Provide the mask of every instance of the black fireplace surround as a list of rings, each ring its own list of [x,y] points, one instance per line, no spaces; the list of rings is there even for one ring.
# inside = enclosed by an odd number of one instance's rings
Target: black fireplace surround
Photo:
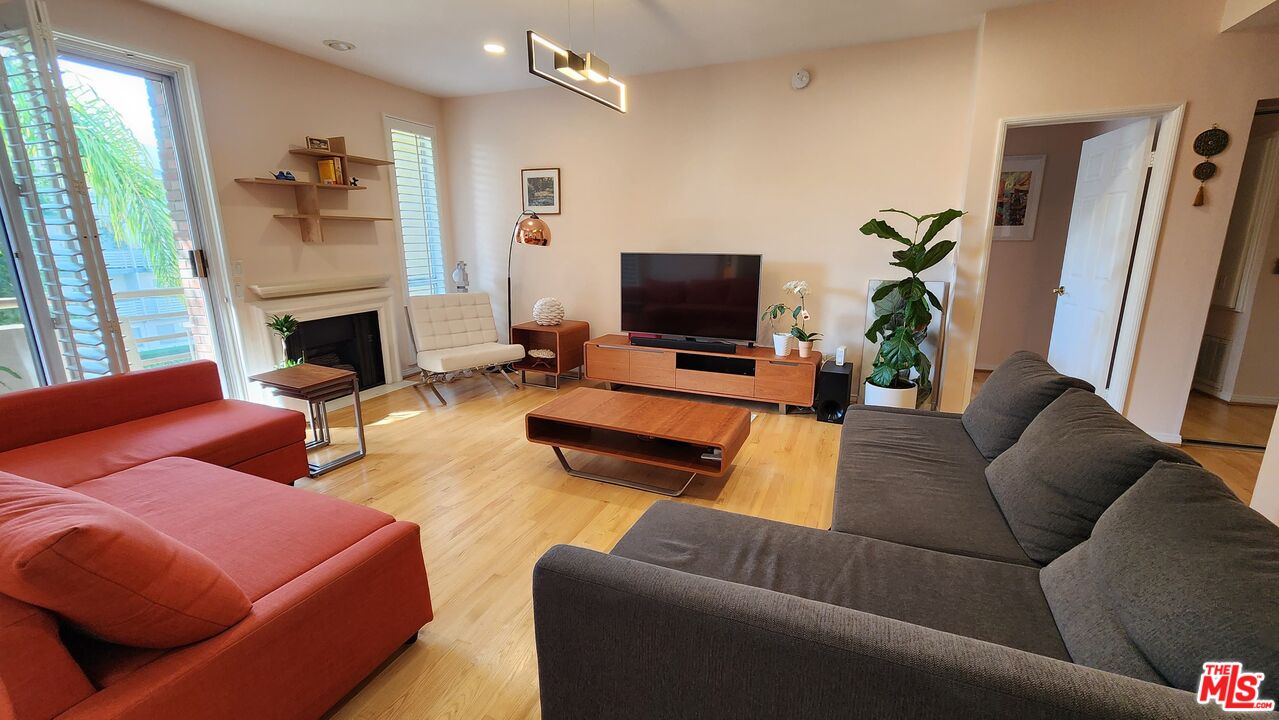
[[[298,330],[286,340],[286,348],[289,359],[302,359],[309,363],[355,371],[359,378],[361,390],[383,385],[385,380],[378,315],[376,311],[365,312],[299,322]]]

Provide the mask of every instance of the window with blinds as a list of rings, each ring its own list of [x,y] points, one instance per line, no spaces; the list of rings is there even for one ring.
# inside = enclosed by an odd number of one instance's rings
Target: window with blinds
[[[433,133],[429,127],[388,119],[389,139],[395,171],[397,209],[409,296],[437,294],[446,292],[446,284],[437,187]]]

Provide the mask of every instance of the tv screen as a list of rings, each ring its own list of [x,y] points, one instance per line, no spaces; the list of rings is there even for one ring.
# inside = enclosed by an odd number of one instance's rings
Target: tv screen
[[[648,253],[621,253],[621,327],[624,332],[649,333],[686,337],[754,341],[757,337],[761,259],[761,255]]]

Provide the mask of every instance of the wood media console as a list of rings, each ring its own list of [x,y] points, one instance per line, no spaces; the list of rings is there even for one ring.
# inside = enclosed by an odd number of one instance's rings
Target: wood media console
[[[816,379],[821,361],[820,353],[801,359],[796,351],[785,357],[776,356],[771,348],[741,346],[735,354],[631,345],[626,335],[612,333],[586,342],[586,378],[598,381],[773,403],[784,413],[790,405],[807,407],[813,404]]]

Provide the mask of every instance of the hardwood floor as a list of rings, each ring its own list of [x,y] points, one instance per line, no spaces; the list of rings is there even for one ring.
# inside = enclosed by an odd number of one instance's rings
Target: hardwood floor
[[[404,650],[330,715],[334,718],[479,719],[531,718],[539,716],[530,583],[533,562],[551,545],[565,543],[607,550],[659,496],[565,475],[549,448],[524,441],[523,414],[555,397],[553,392],[536,388],[512,389],[501,380],[477,377],[439,386],[450,406],[425,401],[414,389],[399,390],[364,403],[369,457],[299,486],[371,506],[422,525],[423,548],[434,600],[435,620],[424,629],[418,642]],[[772,405],[742,404],[758,414],[731,473],[720,479],[697,478],[681,501],[816,527],[829,527],[840,426],[816,422],[811,415],[778,415]],[[584,470],[652,473],[652,468],[632,468],[607,459],[570,455]],[[354,442],[349,409],[330,414],[337,442]]]
[[[1183,440],[1202,440],[1265,447],[1275,418],[1276,408],[1272,406],[1229,403],[1197,390],[1190,393],[1181,432]]]

